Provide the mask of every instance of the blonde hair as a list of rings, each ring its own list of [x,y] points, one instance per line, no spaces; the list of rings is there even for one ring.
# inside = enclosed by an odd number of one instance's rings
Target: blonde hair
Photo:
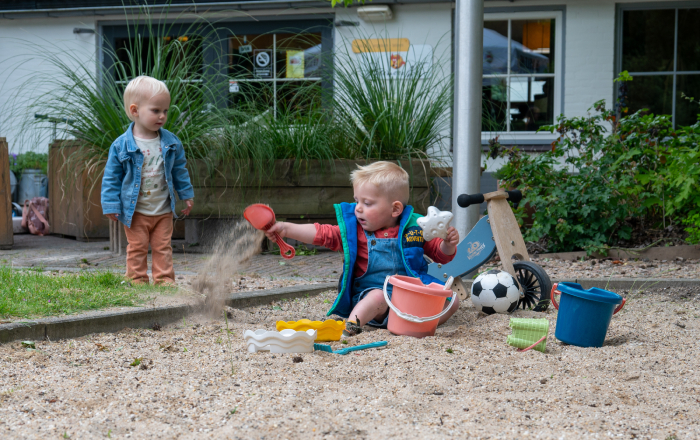
[[[132,116],[129,109],[132,104],[138,104],[162,93],[170,94],[168,89],[164,82],[149,76],[139,76],[129,81],[125,89],[123,96],[125,112],[130,120],[133,120]]]
[[[358,169],[353,171],[350,176],[353,186],[360,186],[366,183],[371,183],[377,187],[382,188],[393,201],[400,201],[405,207],[409,199],[409,175],[403,168],[392,162],[381,161],[364,166],[358,165]]]

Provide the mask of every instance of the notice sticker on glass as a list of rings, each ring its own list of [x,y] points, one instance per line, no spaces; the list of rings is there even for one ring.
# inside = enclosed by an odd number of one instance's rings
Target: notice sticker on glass
[[[239,52],[240,54],[244,54],[252,52],[252,45],[243,45],[239,47]]]
[[[304,78],[305,61],[304,58],[304,51],[286,51],[286,78]]]
[[[239,92],[239,86],[238,81],[234,80],[229,80],[229,93],[235,93]]]
[[[272,67],[272,50],[268,49],[261,49],[253,51],[254,65],[254,75],[259,78],[267,78],[271,77]]]

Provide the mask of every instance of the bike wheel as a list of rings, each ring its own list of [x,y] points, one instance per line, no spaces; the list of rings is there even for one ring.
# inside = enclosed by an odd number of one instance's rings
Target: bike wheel
[[[518,308],[527,309],[539,312],[547,310],[551,300],[550,296],[552,285],[549,277],[542,267],[534,263],[527,261],[518,261],[513,264],[517,277],[523,291],[524,295],[520,300],[518,304]]]

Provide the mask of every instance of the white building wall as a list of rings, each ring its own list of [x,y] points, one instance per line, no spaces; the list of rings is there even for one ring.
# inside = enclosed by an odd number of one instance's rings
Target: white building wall
[[[5,114],[12,114],[13,118],[0,118],[0,136],[7,137],[11,152],[16,153],[29,150],[47,152],[51,130],[21,129],[22,123],[33,119],[33,115],[23,113],[23,107],[49,88],[38,86],[27,87],[24,83],[31,79],[33,85],[42,85],[41,76],[56,78],[57,73],[39,59],[41,51],[50,50],[56,53],[67,51],[84,65],[90,65],[97,69],[97,36],[93,34],[73,34],[73,28],[84,28],[97,29],[98,24],[125,19],[123,17],[48,17],[34,18],[0,19],[0,109]],[[359,27],[337,27],[333,38],[337,49],[350,51],[349,44],[355,36],[366,37],[372,34],[406,38],[413,44],[427,44],[433,47],[436,62],[440,61],[444,75],[450,75],[451,59],[452,4],[448,3],[435,4],[392,5],[393,19],[385,24],[367,23],[358,18],[356,8],[346,8],[339,6],[332,10],[284,10],[245,14],[238,12],[214,14],[218,20],[227,16],[239,20],[246,15],[256,17],[288,15],[316,13],[326,15],[330,12],[335,13],[338,20],[347,20],[361,23]]]
[[[433,67],[440,70],[440,75],[446,77],[451,74],[452,66],[452,3],[432,3],[431,4],[391,5],[392,19],[384,23],[369,23],[357,18],[357,8],[336,8],[336,21],[347,21],[358,22],[360,26],[336,27],[334,36],[335,52],[340,53],[347,53],[352,54],[351,43],[353,39],[378,38],[407,38],[411,45],[430,45],[433,50]],[[446,160],[450,161],[449,152],[451,134],[449,124],[442,133],[446,140],[439,151],[429,151],[431,157],[441,157]],[[452,111],[451,105],[448,112]]]
[[[589,108],[598,100],[605,99],[608,105],[614,104],[614,90],[612,81],[614,77],[615,17],[615,1],[581,1],[567,3],[566,20],[565,69],[564,84],[564,113],[569,117],[586,115]]]
[[[534,0],[530,1],[489,1],[485,3],[486,10],[514,10],[565,6],[564,41],[563,112],[568,116],[583,116],[596,100],[605,99],[610,106],[613,101],[615,26],[615,4],[633,0]],[[12,101],[21,84],[33,75],[57,75],[35,59],[18,69],[14,69],[18,62],[31,56],[19,41],[31,44],[35,50],[77,50],[78,58],[87,63],[95,64],[96,36],[89,34],[72,34],[74,27],[96,28],[98,17],[75,17],[65,18],[43,17],[35,18],[0,19],[0,108],[4,115],[0,120],[0,135],[8,138],[11,151],[16,152],[28,149],[45,152],[49,133],[36,133],[44,136],[42,143],[30,142],[18,146],[19,139],[37,138],[19,132],[19,124],[9,116],[18,114],[24,101]],[[336,48],[352,37],[353,32],[373,33],[384,32],[390,36],[404,36],[414,44],[431,44],[437,56],[449,57],[451,52],[452,3],[431,4],[391,5],[395,17],[384,26],[365,23],[357,17],[356,9],[339,6],[334,9],[265,11],[260,13],[228,13],[232,18],[237,14],[239,19],[244,15],[286,15],[334,12],[338,20],[359,21],[359,28],[345,27],[336,28],[335,39]],[[99,18],[100,22],[124,19],[116,16]],[[35,97],[42,89],[38,86],[32,92]],[[219,13],[217,18],[222,18],[227,13]],[[447,61],[448,72],[452,65]]]
[[[71,54],[77,63],[86,64],[94,64],[96,41],[95,34],[73,34],[73,28],[94,28],[95,24],[94,20],[81,17],[70,18],[39,18],[0,20],[0,115],[0,137],[7,137],[10,152],[17,153],[29,150],[47,153],[50,130],[26,129],[25,122],[33,119],[33,115],[26,114],[26,105],[49,90],[50,80],[58,75],[47,63],[41,61],[42,53],[49,51],[54,54]]]

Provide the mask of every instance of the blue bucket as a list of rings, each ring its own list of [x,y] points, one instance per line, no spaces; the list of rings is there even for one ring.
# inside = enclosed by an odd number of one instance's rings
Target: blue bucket
[[[581,285],[577,283],[561,282],[553,286],[551,298],[554,306],[559,310],[555,334],[557,339],[568,344],[583,347],[602,347],[613,314],[622,309],[626,300],[619,295],[615,293],[595,287],[587,290],[583,289]],[[555,293],[561,293],[560,303],[556,304]]]

